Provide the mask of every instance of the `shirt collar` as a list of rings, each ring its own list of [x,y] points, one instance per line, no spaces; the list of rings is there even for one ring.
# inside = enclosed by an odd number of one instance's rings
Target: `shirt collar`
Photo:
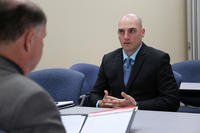
[[[132,60],[135,60],[136,57],[142,45],[142,43],[138,48],[130,57]],[[128,56],[125,52],[124,49],[122,49],[123,55],[123,60],[124,62],[126,58],[127,60]]]
[[[24,75],[24,74],[23,70],[19,67],[20,66],[16,64],[16,63],[5,57],[0,55],[0,61],[1,61],[5,64],[7,65],[5,66],[10,66],[6,68],[12,68],[12,70],[16,70],[17,71],[21,74]],[[1,67],[1,66],[0,65],[0,67]]]

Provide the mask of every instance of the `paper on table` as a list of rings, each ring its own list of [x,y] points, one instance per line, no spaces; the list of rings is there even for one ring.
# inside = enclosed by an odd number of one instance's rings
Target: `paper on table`
[[[85,120],[86,116],[82,115],[62,115],[61,118],[65,128],[67,132],[68,133],[79,133],[80,130]]]
[[[93,112],[89,113],[88,116],[92,116],[105,115],[116,113],[129,112],[135,110],[136,112],[138,107],[125,107],[123,108],[119,108],[107,110]]]
[[[129,126],[129,122],[131,122],[134,120],[131,120],[133,115],[132,116],[133,112],[135,114],[136,109],[137,111],[137,107],[132,107],[134,108],[125,108],[113,109],[108,111],[104,111],[96,112],[88,114],[87,120],[86,121],[81,131],[81,133],[94,133],[92,132],[99,133],[112,133],[110,132],[117,133],[125,133],[130,125]]]

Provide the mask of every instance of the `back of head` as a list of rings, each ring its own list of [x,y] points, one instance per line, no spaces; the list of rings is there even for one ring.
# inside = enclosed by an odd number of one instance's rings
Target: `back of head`
[[[36,5],[30,1],[26,0],[0,0],[0,40],[0,44],[2,44],[1,42],[12,41],[14,41],[22,35],[28,28],[37,26],[41,24],[45,24],[46,22],[46,17],[43,11]]]

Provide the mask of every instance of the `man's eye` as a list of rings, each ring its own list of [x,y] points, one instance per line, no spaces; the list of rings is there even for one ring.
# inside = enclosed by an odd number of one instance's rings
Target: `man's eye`
[[[136,33],[137,31],[137,29],[133,28],[131,28],[127,31],[130,33]]]
[[[121,34],[125,33],[124,32],[124,30],[122,29],[118,29],[118,33]]]

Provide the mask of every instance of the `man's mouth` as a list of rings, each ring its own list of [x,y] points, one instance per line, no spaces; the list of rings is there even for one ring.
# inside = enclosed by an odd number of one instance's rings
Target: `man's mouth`
[[[124,44],[130,44],[130,42],[124,42]]]

